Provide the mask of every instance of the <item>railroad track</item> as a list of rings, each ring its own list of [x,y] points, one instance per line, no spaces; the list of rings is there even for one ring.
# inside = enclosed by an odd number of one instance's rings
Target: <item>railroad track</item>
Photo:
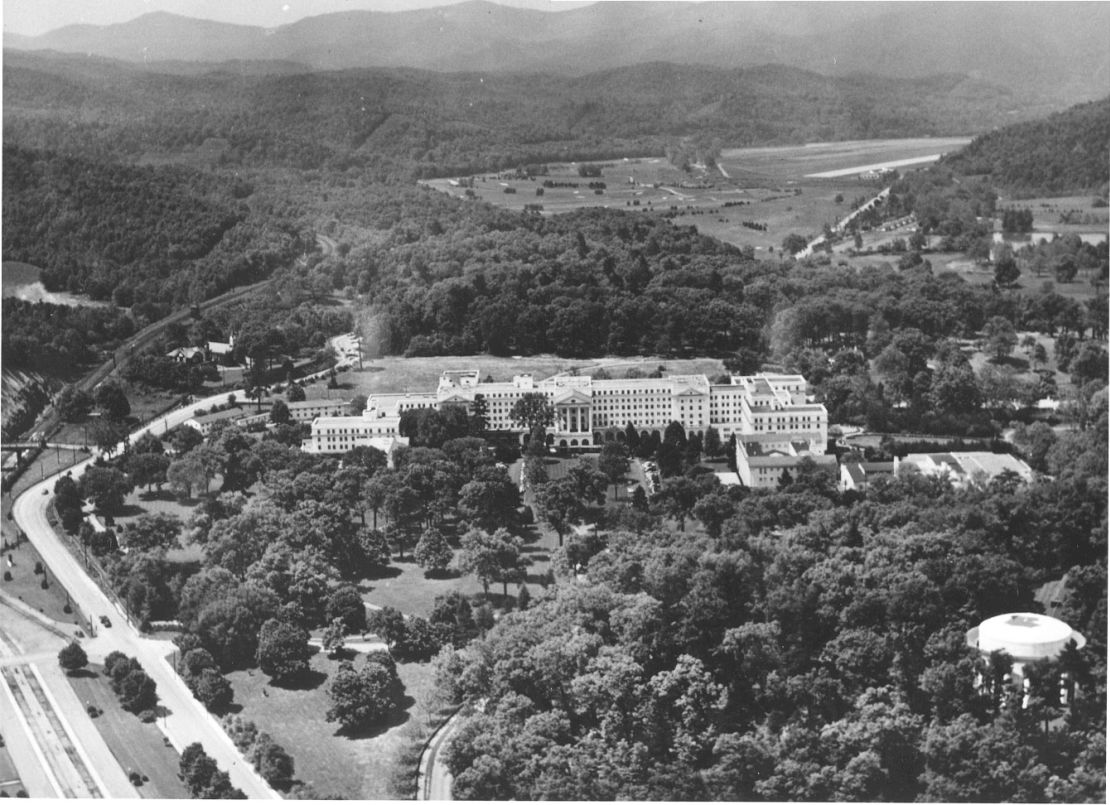
[[[47,694],[36,670],[31,666],[16,665],[3,667],[0,672],[37,755],[50,782],[61,798],[104,798],[104,791],[79,751],[72,736],[56,711],[52,700]],[[0,653],[13,657],[14,647],[8,639],[0,637]]]

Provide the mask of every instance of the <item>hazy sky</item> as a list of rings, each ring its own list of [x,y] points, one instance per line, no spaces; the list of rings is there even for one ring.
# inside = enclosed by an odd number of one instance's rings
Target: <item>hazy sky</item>
[[[445,5],[462,0],[2,0],[3,28],[5,32],[29,35],[37,35],[65,25],[80,23],[102,25],[127,21],[152,11],[164,11],[193,17],[240,24],[273,27],[320,14],[361,9],[391,11]],[[588,3],[563,0],[494,0],[501,4],[549,10],[563,10]]]

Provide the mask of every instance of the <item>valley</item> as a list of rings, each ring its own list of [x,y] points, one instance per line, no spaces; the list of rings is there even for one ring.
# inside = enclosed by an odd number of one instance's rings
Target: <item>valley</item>
[[[130,797],[600,801],[1105,801],[1110,122],[1104,4],[603,3],[515,8],[484,2],[385,12],[371,0],[313,0],[267,18],[252,4],[208,8],[203,20],[164,0],[143,0],[141,16],[90,5],[78,20],[59,5],[5,0],[2,223],[4,471],[0,510],[3,621],[1,662],[41,752],[0,740],[4,794],[92,791]],[[22,680],[42,675],[62,706],[33,709]]]

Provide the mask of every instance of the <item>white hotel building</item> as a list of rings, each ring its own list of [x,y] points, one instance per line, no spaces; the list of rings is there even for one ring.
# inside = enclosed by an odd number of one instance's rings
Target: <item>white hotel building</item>
[[[806,380],[800,375],[733,376],[726,384],[711,384],[705,375],[678,375],[659,378],[609,379],[562,375],[536,382],[531,375],[518,375],[510,382],[481,382],[478,370],[444,371],[435,392],[380,394],[370,397],[362,416],[319,416],[313,421],[311,435],[302,448],[313,453],[341,453],[360,445],[379,445],[397,440],[400,415],[410,409],[454,405],[471,407],[477,394],[485,397],[490,431],[524,431],[509,418],[514,405],[525,393],[543,393],[555,408],[555,424],[547,430],[549,445],[568,449],[598,447],[608,441],[623,441],[625,427],[631,422],[643,438],[655,432],[661,436],[671,421],[681,422],[687,433],[703,436],[711,425],[724,441],[736,434],[738,442],[761,442],[771,451],[780,443],[791,444],[790,454],[824,455],[828,436],[826,407],[805,401]]]

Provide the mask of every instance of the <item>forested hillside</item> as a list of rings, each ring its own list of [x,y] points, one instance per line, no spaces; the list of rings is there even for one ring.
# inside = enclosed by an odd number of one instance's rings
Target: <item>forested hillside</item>
[[[1044,119],[1017,124],[981,135],[960,151],[946,157],[943,162],[956,171],[964,174],[987,175],[992,182],[1010,191],[1030,195],[1065,194],[1079,192],[1105,192],[1110,176],[1110,98],[1077,106]]]
[[[354,169],[378,179],[403,179],[460,174],[536,162],[602,158],[632,154],[662,154],[668,141],[688,135],[718,139],[732,147],[838,139],[963,134],[1003,121],[1014,100],[1009,90],[954,75],[909,80],[859,76],[832,78],[782,66],[724,70],[656,63],[571,78],[532,75],[444,74],[395,69],[261,76],[225,69],[201,75],[158,74],[103,60],[15,53],[4,60],[5,141],[99,159],[164,160],[230,167],[275,167],[342,171]]]
[[[232,178],[177,167],[137,167],[110,161],[99,161],[5,144],[3,158],[3,258],[23,261],[42,267],[42,281],[49,290],[69,290],[130,308],[147,321],[162,317],[171,307],[205,299],[230,288],[263,278],[276,264],[289,259],[301,245],[296,232],[279,217],[254,214],[246,199],[254,192],[249,184]]]
[[[567,356],[613,354],[728,354],[740,349],[786,354],[795,348],[862,346],[878,315],[894,328],[913,327],[935,341],[947,336],[974,334],[991,315],[1004,315],[1021,327],[1043,327],[1047,318],[1037,297],[969,285],[952,274],[937,276],[924,264],[906,259],[906,272],[833,266],[816,267],[755,259],[752,252],[735,248],[665,219],[614,210],[588,210],[552,217],[530,216],[457,201],[424,189],[367,196],[364,225],[376,227],[380,235],[311,267],[310,275],[367,296],[384,320],[386,352],[528,354],[551,352]],[[893,205],[942,208],[943,191],[924,182],[898,184]],[[994,202],[976,197],[970,185],[964,185],[967,199],[960,199],[972,221]],[[925,219],[926,225],[958,238],[960,221],[938,211],[936,222]],[[1105,250],[1085,246],[1077,257],[1088,268],[1105,259]],[[774,331],[769,327],[786,305],[793,309],[791,326]],[[1071,310],[1075,305],[1052,294],[1056,311]],[[394,206],[401,213],[393,222],[382,213]]]

